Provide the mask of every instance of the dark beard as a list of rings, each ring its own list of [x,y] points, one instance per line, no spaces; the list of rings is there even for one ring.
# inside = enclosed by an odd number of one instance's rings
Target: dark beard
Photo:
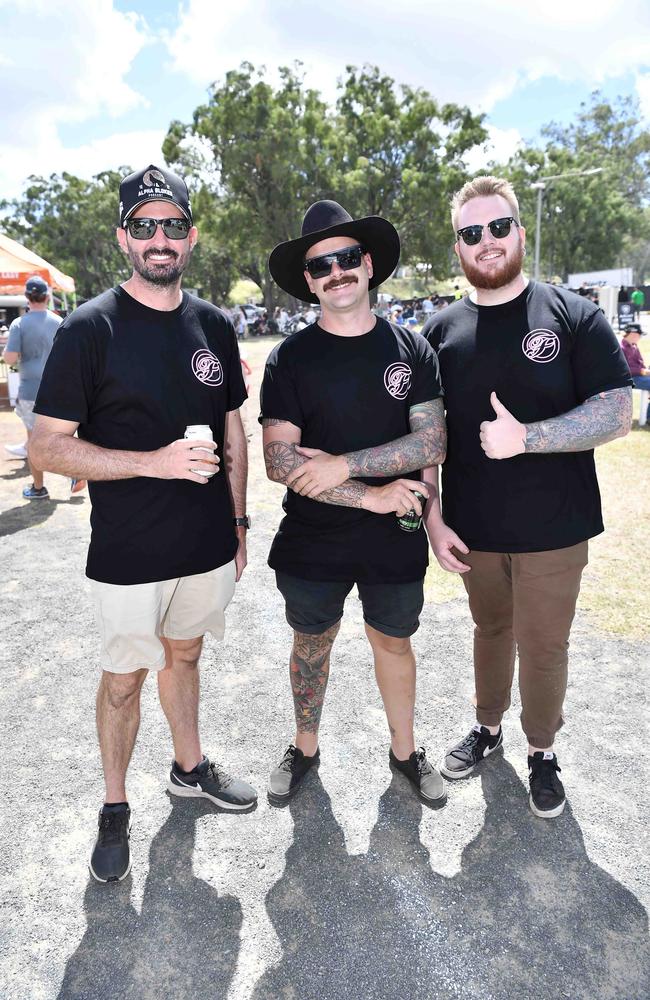
[[[191,250],[172,259],[165,265],[154,265],[148,266],[146,260],[134,253],[129,252],[128,256],[135,270],[147,283],[157,287],[166,287],[177,283],[186,269],[191,255]]]
[[[460,262],[464,273],[471,285],[476,289],[495,290],[510,284],[521,272],[524,258],[524,249],[520,241],[517,248],[513,250],[510,258],[505,258],[506,262],[504,266],[487,275],[472,263],[461,258]]]

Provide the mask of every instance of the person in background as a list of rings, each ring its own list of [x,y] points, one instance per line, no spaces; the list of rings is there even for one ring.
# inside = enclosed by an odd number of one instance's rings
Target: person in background
[[[49,356],[61,320],[55,313],[48,309],[49,289],[45,280],[39,274],[26,279],[25,294],[29,304],[29,311],[12,322],[4,355],[7,366],[18,364],[20,375],[19,389],[15,412],[26,428],[28,446],[35,423],[34,406],[46,362]],[[23,489],[23,497],[30,500],[49,499],[49,493],[44,484],[43,471],[28,457],[32,481],[31,485]],[[74,479],[72,483],[72,493],[85,487],[85,481]],[[22,457],[20,450],[22,446],[10,445],[6,449],[17,457]]]
[[[634,320],[639,320],[641,311],[643,311],[645,303],[645,296],[644,291],[636,287],[629,297],[634,307]]]
[[[621,346],[631,374],[635,388],[642,390],[650,391],[650,371],[645,362],[638,345],[643,334],[640,328],[637,324],[634,328],[628,327],[623,335]],[[648,406],[646,426],[650,427],[650,402]]]

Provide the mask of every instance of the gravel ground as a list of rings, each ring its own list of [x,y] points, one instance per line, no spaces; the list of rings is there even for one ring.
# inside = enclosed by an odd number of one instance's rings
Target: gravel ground
[[[419,803],[403,778],[388,771],[386,727],[356,598],[350,597],[337,643],[323,724],[321,765],[287,809],[271,808],[264,794],[266,777],[292,737],[292,710],[287,675],[290,632],[265,558],[280,514],[281,491],[264,479],[255,407],[247,414],[251,453],[249,566],[229,612],[226,642],[207,641],[202,663],[202,727],[206,751],[260,789],[258,809],[243,817],[221,813],[200,802],[172,801],[165,791],[171,744],[151,679],[144,687],[141,731],[129,774],[133,817],[133,873],[121,884],[101,886],[89,879],[87,866],[102,790],[93,718],[98,652],[88,583],[83,574],[90,511],[87,496],[68,498],[66,480],[46,475],[53,500],[28,503],[19,494],[29,479],[23,462],[0,461],[0,533],[2,537],[2,747],[4,801],[0,994],[1,1000],[223,998],[229,1000],[440,1000],[481,996],[483,1000],[646,1000],[650,995],[648,805],[646,646],[597,633],[580,615],[574,627],[566,722],[557,744],[570,804],[556,822],[537,820],[528,809],[525,782],[526,749],[515,703],[504,724],[505,749],[469,779],[449,787],[448,804],[436,812]],[[419,661],[417,734],[434,758],[469,727],[472,717],[471,626],[464,600],[427,605],[414,642]],[[0,413],[0,444],[20,440],[20,424],[10,411]],[[244,345],[258,382],[269,341]]]

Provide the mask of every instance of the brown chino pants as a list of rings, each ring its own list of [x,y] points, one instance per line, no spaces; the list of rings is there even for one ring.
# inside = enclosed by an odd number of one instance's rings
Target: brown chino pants
[[[563,724],[562,710],[567,682],[569,633],[574,616],[582,572],[588,561],[588,541],[573,546],[550,551],[512,554],[475,551],[457,556],[472,568],[461,576],[469,597],[470,610],[474,621],[474,660],[478,721],[484,725],[498,726],[509,705],[516,649],[519,655],[519,685],[522,705],[521,724],[530,744],[542,748],[551,747],[557,732]]]

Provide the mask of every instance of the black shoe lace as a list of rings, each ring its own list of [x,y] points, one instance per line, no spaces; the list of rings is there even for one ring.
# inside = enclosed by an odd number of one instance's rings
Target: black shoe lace
[[[128,814],[125,811],[121,812],[110,812],[102,813],[99,826],[99,839],[102,846],[108,846],[112,844],[118,844],[122,838],[128,826]]]
[[[556,760],[534,760],[531,766],[531,779],[537,779],[544,787],[553,787],[554,784],[555,772],[562,772]]]
[[[209,760],[207,770],[220,788],[227,788],[232,783],[232,779],[231,775],[217,765],[217,764]]]
[[[430,769],[429,763],[426,757],[426,753],[425,748],[421,746],[420,748],[415,751],[416,763],[419,775],[421,776],[428,773]]]
[[[282,761],[279,766],[279,770],[290,772],[293,767],[297,748],[292,743],[286,751]]]

